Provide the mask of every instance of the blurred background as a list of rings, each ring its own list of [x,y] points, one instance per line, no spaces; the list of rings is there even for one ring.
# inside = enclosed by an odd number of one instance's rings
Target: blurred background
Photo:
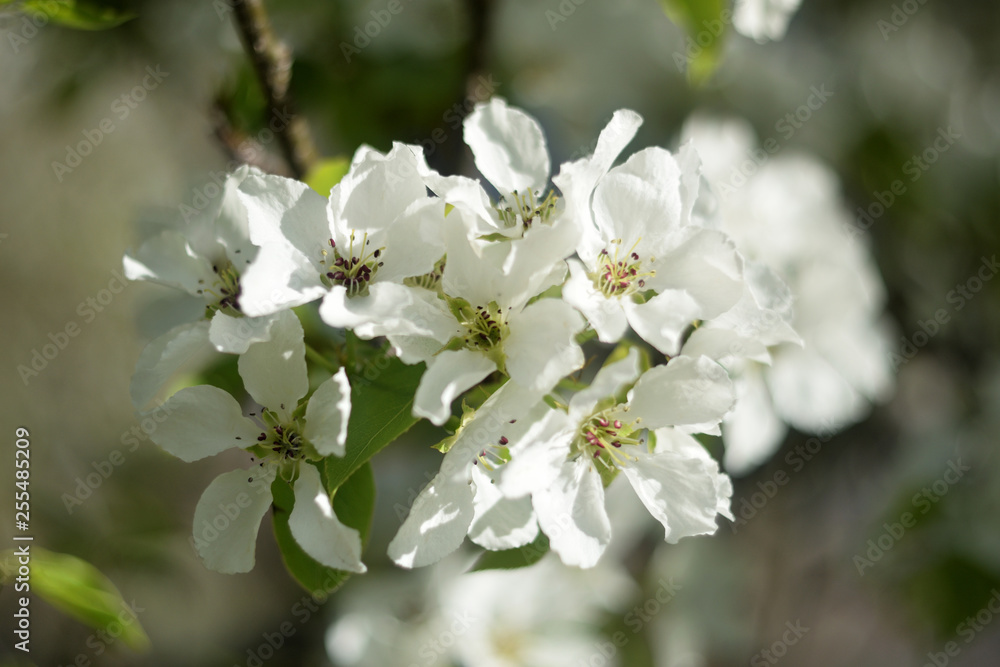
[[[274,32],[293,53],[292,94],[322,156],[350,155],[362,142],[386,151],[394,140],[422,144],[432,167],[472,174],[458,119],[476,102],[496,93],[540,119],[555,164],[588,154],[614,109],[635,108],[646,120],[628,152],[649,145],[676,147],[683,122],[696,110],[744,118],[784,153],[810,153],[838,173],[843,198],[886,283],[897,388],[865,420],[834,435],[791,434],[770,461],[734,481],[733,507],[744,523],[721,522],[717,536],[664,544],[661,530],[627,494],[614,495],[615,541],[608,565],[591,572],[567,571],[546,560],[531,570],[456,577],[469,554],[427,571],[398,571],[383,554],[409,503],[440,459],[427,445],[441,434],[421,425],[373,461],[379,495],[366,576],[352,579],[326,604],[314,605],[285,572],[267,525],[261,530],[254,572],[230,577],[205,570],[189,542],[194,504],[213,476],[244,463],[239,453],[185,465],[151,445],[132,411],[127,385],[142,345],[186,314],[166,289],[120,281],[121,257],[136,241],[136,220],[154,210],[179,215],[199,203],[236,159],[287,171],[266,121],[265,103],[225,1],[129,3],[135,18],[107,31],[74,30],[8,10],[0,16],[0,239],[3,457],[13,461],[15,427],[31,430],[32,530],[38,545],[91,561],[115,583],[149,636],[149,649],[139,653],[35,600],[31,661],[40,665],[629,665],[686,666],[771,665],[996,665],[1000,659],[1000,464],[995,454],[1000,423],[1000,281],[993,280],[1000,227],[1000,5],[983,1],[804,0],[782,41],[761,44],[731,31],[719,69],[706,84],[694,87],[676,65],[688,40],[655,0],[491,0],[399,0],[399,10],[366,41],[358,33],[389,5],[379,0],[268,0]],[[779,123],[823,86],[830,98],[789,131]],[[6,629],[0,640],[3,664],[27,664]],[[525,662],[524,645],[552,640],[546,662]],[[15,606],[13,590],[2,590],[0,616],[8,619]],[[13,510],[0,514],[4,535],[14,534]],[[5,463],[0,481],[13,488],[13,467]],[[557,585],[549,595],[531,596],[532,586]],[[70,155],[82,141],[91,145],[87,155]],[[897,179],[906,185],[886,203]]]

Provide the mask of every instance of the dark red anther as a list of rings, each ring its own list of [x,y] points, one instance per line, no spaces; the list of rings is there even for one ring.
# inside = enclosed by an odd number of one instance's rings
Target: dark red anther
[[[498,442],[502,445],[507,445],[509,441],[505,436],[501,436]]]
[[[615,420],[613,424],[616,429],[618,429],[622,428],[622,422],[619,420]]]
[[[639,261],[639,256],[637,253],[633,252],[631,255],[632,259],[637,261],[638,259]]]
[[[263,441],[267,439],[267,437],[266,433],[261,433],[257,438],[258,441]]]
[[[335,248],[336,246],[334,239],[330,238],[329,241],[329,245],[332,247],[330,248]]]
[[[373,257],[378,258],[381,254],[381,249],[376,249],[373,253]]]

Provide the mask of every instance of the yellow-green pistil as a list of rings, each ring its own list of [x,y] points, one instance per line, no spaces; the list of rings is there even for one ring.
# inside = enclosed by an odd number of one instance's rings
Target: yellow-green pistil
[[[636,419],[630,423],[608,417],[605,410],[590,417],[582,423],[575,444],[577,451],[590,456],[610,469],[614,467],[621,468],[627,461],[636,461],[635,457],[622,450],[623,446],[644,444],[645,440],[636,436],[643,430],[636,427],[640,420]]]
[[[535,221],[547,222],[556,206],[558,198],[551,190],[543,199],[536,198],[534,191],[529,190],[527,196],[520,194],[515,191],[499,205],[495,208],[506,229],[520,224],[523,230],[527,230]]]
[[[236,317],[241,316],[239,308],[239,298],[241,291],[239,280],[239,273],[232,263],[226,261],[213,265],[213,271],[216,277],[211,285],[206,285],[203,279],[199,280],[200,288],[196,291],[198,295],[210,297],[212,299],[206,306],[206,317],[211,318],[218,311],[222,311],[229,315]]]
[[[622,239],[618,238],[611,241],[614,248],[613,254],[606,249],[601,250],[593,277],[595,287],[607,297],[620,296],[626,296],[645,288],[645,279],[655,276],[655,270],[644,270],[642,266],[643,260],[635,250],[639,240],[626,252],[621,251]],[[655,261],[655,257],[648,260]]]
[[[349,296],[367,295],[369,284],[383,263],[379,259],[384,248],[369,249],[370,242],[366,231],[359,243],[355,246],[355,233],[352,229],[346,254],[342,254],[331,237],[328,242],[331,249],[321,249],[323,269],[320,280],[329,288],[339,284],[346,288]]]

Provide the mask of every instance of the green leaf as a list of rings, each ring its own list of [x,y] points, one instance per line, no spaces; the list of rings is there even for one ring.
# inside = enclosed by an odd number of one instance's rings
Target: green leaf
[[[523,547],[501,551],[485,551],[469,571],[478,571],[496,569],[515,569],[532,565],[540,560],[549,550],[549,542],[547,536],[540,532],[535,540],[530,544]]]
[[[349,372],[352,406],[348,429],[345,455],[341,457],[327,457],[325,464],[327,489],[335,490],[359,468],[383,448],[395,440],[418,421],[412,414],[414,395],[426,364],[406,365],[397,358],[382,355],[371,362],[361,372]]]
[[[726,35],[732,19],[732,11],[725,0],[660,0],[667,16],[688,34],[683,48],[674,55],[674,59],[680,59],[678,65],[685,64],[689,80],[696,84],[702,84],[710,78],[721,61]]]
[[[26,0],[19,5],[27,13],[62,26],[84,30],[103,30],[113,28],[135,17],[134,13],[121,10],[112,6],[80,0]]]
[[[321,195],[328,197],[332,188],[348,173],[350,166],[350,160],[345,157],[337,157],[320,160],[309,170],[304,179],[305,183]]]
[[[72,555],[56,553],[31,545],[30,550],[31,584],[33,592],[56,608],[87,625],[100,631],[120,633],[120,640],[134,650],[141,651],[148,648],[149,640],[136,616],[143,609],[129,605],[112,582],[96,568],[87,562]],[[12,579],[17,567],[14,552],[10,550],[4,553],[4,580]]]
[[[272,484],[272,490],[274,507],[273,518],[274,532],[285,566],[295,580],[316,598],[323,599],[343,584],[353,573],[324,566],[305,553],[293,537],[288,523],[294,504],[294,493],[291,485],[279,477]],[[374,510],[375,492],[374,479],[370,465],[365,464],[340,486],[333,498],[333,508],[339,520],[344,524],[359,531],[363,545],[367,545]],[[325,480],[324,485],[329,488]]]

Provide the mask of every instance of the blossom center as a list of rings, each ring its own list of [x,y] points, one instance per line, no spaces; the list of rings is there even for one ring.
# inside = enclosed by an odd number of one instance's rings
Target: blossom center
[[[503,341],[509,333],[509,328],[506,321],[510,308],[505,312],[494,300],[485,306],[462,305],[458,309],[457,317],[461,326],[465,329],[464,342],[468,348],[488,352],[500,347]]]
[[[644,288],[646,279],[655,276],[655,270],[643,268],[643,259],[636,250],[641,239],[637,240],[627,252],[622,250],[622,238],[612,240],[613,252],[603,248],[598,257],[596,269],[592,276],[594,281],[595,287],[607,297],[620,296],[627,296]],[[655,260],[650,256],[649,261]]]
[[[549,191],[547,195],[543,198],[536,197],[535,192],[529,189],[528,194],[524,195],[514,191],[499,204],[495,208],[502,224],[506,228],[520,227],[523,233],[537,222],[547,223],[556,207],[558,198],[553,191]]]
[[[210,286],[205,286],[205,280],[199,279],[199,288],[196,293],[206,298],[208,302],[206,306],[206,317],[210,318],[219,310],[233,316],[240,316],[239,305],[239,298],[241,291],[239,280],[239,273],[230,261],[225,261],[213,265],[213,271],[216,277]]]
[[[636,437],[641,434],[642,428],[638,426],[640,419],[625,423],[619,418],[609,415],[607,410],[593,415],[582,423],[574,444],[577,451],[591,457],[597,462],[608,468],[620,468],[636,458],[630,455],[627,448],[644,444],[645,438]]]
[[[350,297],[367,295],[369,284],[383,263],[379,258],[384,248],[369,249],[371,244],[366,231],[357,245],[355,233],[352,229],[349,246],[343,254],[333,239],[329,239],[330,249],[322,248],[322,262],[321,280],[328,287],[340,285],[346,288]]]

